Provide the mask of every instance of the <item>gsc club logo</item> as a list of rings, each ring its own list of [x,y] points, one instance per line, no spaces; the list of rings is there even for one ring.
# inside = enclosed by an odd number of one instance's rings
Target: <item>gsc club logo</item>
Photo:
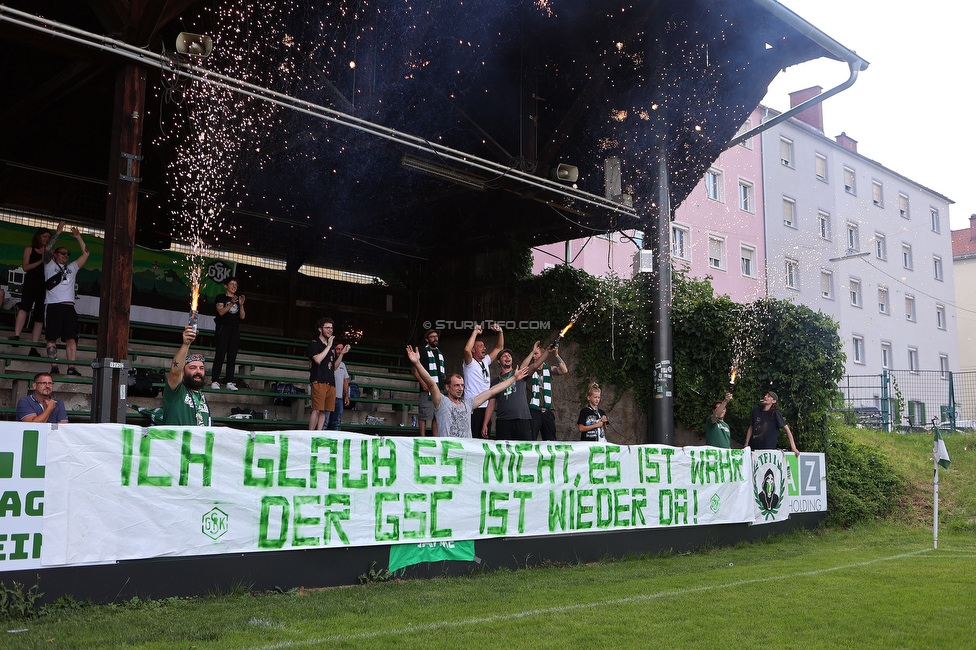
[[[202,516],[202,530],[203,534],[212,539],[217,540],[229,530],[229,518],[227,514],[218,508],[214,507]]]

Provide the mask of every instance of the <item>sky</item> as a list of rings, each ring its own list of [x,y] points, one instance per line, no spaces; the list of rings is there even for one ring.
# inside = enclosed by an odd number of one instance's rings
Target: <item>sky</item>
[[[854,85],[823,103],[825,136],[833,137],[843,132],[858,142],[859,153],[910,179],[951,199],[950,222],[952,230],[969,227],[969,215],[976,214],[976,188],[969,158],[976,152],[976,76],[968,65],[976,46],[976,3],[947,0],[876,2],[868,0],[779,0],[781,4],[869,62],[868,69],[860,73]],[[818,85],[827,90],[845,81],[849,75],[847,64],[823,59],[786,69],[773,81],[762,104],[782,112],[789,108],[789,92]]]

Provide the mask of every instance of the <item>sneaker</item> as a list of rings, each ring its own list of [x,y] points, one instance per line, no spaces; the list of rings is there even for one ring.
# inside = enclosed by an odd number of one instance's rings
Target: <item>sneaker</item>
[[[35,357],[41,357],[37,349],[32,347],[29,351],[28,356]]]
[[[15,342],[20,340],[20,337],[16,335],[12,336],[10,336],[8,340]],[[11,343],[12,347],[18,347],[18,343]]]
[[[234,382],[227,382],[225,386],[227,390],[233,391],[237,391],[238,389]]]
[[[69,366],[67,370],[67,375],[79,376],[79,377],[83,375],[73,366]]]
[[[219,390],[220,389],[220,385],[219,382],[213,382],[211,385],[211,389],[215,390]]]
[[[56,374],[60,374],[60,370],[58,366],[57,365],[53,365],[50,370],[50,374],[54,375]]]

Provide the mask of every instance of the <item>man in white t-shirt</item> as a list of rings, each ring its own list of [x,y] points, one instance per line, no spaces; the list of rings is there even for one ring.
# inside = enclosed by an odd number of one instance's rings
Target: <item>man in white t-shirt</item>
[[[487,345],[477,337],[484,331],[480,325],[476,324],[467,342],[463,352],[463,364],[462,368],[465,387],[465,397],[473,397],[489,389],[491,385],[491,378],[489,368],[492,362],[504,348],[504,335],[499,324],[493,322],[488,328],[498,333],[495,346],[490,352],[486,353]],[[486,437],[490,425],[490,416],[487,411],[487,403],[483,403],[474,409],[471,419],[471,436],[477,438]]]
[[[47,355],[52,360],[51,374],[60,374],[57,363],[57,341],[60,337],[65,343],[68,362],[67,375],[82,375],[73,365],[77,352],[78,323],[77,314],[74,306],[76,278],[78,272],[85,264],[89,256],[89,251],[77,227],[71,227],[71,233],[79,244],[81,255],[74,261],[69,263],[69,253],[67,248],[60,246],[54,250],[52,259],[45,264],[44,271],[46,295],[45,304],[45,331]]]

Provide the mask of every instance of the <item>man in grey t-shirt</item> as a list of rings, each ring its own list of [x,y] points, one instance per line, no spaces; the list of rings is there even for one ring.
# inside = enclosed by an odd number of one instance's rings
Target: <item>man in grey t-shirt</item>
[[[418,350],[411,346],[406,346],[407,355],[425,388],[430,391],[431,397],[435,410],[435,417],[438,423],[438,437],[471,438],[471,414],[473,409],[477,408],[491,397],[503,391],[517,381],[524,379],[527,374],[525,370],[517,369],[505,380],[472,398],[464,398],[464,378],[457,374],[450,375],[446,381],[446,394],[442,394],[435,381],[421,362]]]

